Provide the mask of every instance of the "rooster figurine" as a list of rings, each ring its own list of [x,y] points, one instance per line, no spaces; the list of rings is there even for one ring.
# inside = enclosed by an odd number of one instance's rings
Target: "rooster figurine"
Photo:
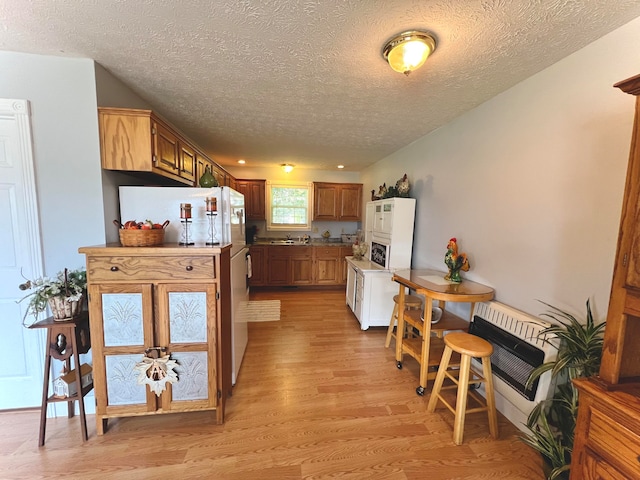
[[[465,253],[458,254],[457,239],[454,237],[449,240],[447,247],[447,251],[445,255],[444,262],[449,270],[448,274],[443,278],[454,283],[461,283],[462,279],[460,276],[460,271],[468,271],[470,267],[469,262]]]

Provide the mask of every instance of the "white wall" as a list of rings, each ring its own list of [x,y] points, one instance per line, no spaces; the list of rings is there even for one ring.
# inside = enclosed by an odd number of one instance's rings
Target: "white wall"
[[[374,165],[361,174],[366,191],[400,177],[406,171],[413,185],[411,195],[417,198],[413,268],[435,267],[444,271],[443,259],[449,237],[457,237],[460,250],[469,253],[471,268],[465,277],[494,286],[497,300],[536,315],[548,310],[538,299],[582,315],[589,297],[599,319],[605,319],[608,302],[631,134],[635,98],[612,87],[613,83],[640,73],[640,18],[595,42]]]
[[[104,243],[105,234],[104,228],[96,98],[93,61],[86,59],[75,59],[7,52],[0,52],[0,97],[26,99],[30,101],[34,149],[36,184],[41,224],[45,274],[52,276],[66,267],[77,268],[84,265],[86,259],[76,251],[82,246]]]

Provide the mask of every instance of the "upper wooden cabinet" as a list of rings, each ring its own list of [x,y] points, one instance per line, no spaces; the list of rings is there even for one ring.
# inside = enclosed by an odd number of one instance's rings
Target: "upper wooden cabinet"
[[[362,217],[361,213],[362,207],[362,184],[342,183],[332,183],[314,182],[313,195],[313,220],[330,221],[360,221]]]
[[[265,198],[266,190],[266,180],[257,180],[235,179],[235,189],[244,195],[245,199],[245,216],[246,220],[266,220],[266,202]]]
[[[179,133],[176,129],[149,110],[110,108],[98,108],[101,150],[102,169],[135,172],[151,172],[191,186],[198,186],[198,181],[204,170],[205,164],[209,164],[220,185],[228,185],[230,175],[205,155],[201,154],[199,148]]]
[[[626,93],[635,95],[635,114],[619,232],[600,369],[597,377],[573,381],[579,392],[579,404],[572,456],[571,480],[611,478],[640,478],[640,464],[638,456],[640,449],[640,356],[640,225],[638,219],[640,209],[640,74],[614,85]]]
[[[621,217],[619,234],[605,334],[602,361],[599,375],[602,380],[609,384],[636,382],[640,381],[640,225],[638,221],[640,210],[640,99],[640,75],[616,84],[624,92],[636,95],[636,109]]]

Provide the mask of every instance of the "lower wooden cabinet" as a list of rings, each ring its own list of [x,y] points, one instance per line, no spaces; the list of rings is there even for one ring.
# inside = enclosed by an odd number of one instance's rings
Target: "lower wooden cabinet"
[[[640,478],[640,387],[631,387],[629,391],[619,390],[608,391],[591,379],[579,379],[574,382],[579,391],[580,406],[575,433],[574,447],[572,457],[571,480],[622,479]]]
[[[306,246],[260,245],[251,245],[250,250],[252,269],[252,275],[250,279],[250,286],[320,286],[346,285],[347,267],[345,257],[353,254],[351,246],[326,246],[310,245]]]
[[[224,421],[224,403],[231,390],[231,325],[229,301],[229,249],[193,248],[184,256],[184,248],[152,247],[86,247],[79,250],[86,255],[96,409],[96,427],[98,435],[103,435],[109,418],[202,410],[212,410],[217,423]],[[171,371],[159,371],[153,358],[170,359]],[[145,362],[152,365],[148,371],[144,369]],[[167,381],[174,373],[176,382]]]
[[[316,276],[315,283],[319,285],[334,285],[342,283],[341,281],[342,275],[342,260],[340,256],[340,248],[332,247],[314,247],[315,251],[315,257],[316,267],[315,265]]]
[[[251,245],[249,248],[249,252],[251,259],[251,276],[249,280],[249,286],[261,286],[265,285],[266,278],[265,263],[265,259],[266,257],[265,252],[268,247],[260,245]]]

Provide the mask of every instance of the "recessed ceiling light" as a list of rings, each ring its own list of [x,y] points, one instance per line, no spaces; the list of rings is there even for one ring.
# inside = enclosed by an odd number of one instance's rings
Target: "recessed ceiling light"
[[[338,165],[337,168],[340,169],[344,169],[344,165]]]
[[[239,159],[237,163],[241,164],[245,164],[246,163],[244,159]]]

